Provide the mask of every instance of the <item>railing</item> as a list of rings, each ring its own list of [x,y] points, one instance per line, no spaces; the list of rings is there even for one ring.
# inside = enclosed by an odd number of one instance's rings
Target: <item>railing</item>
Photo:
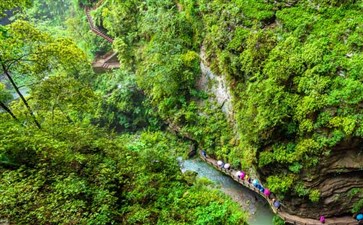
[[[103,38],[108,41],[108,42],[113,43],[113,39],[105,34],[101,31],[94,25],[94,22],[91,15],[90,14],[91,9],[87,7],[86,6],[85,11],[87,19],[88,22],[91,30],[93,32],[97,35]]]
[[[253,191],[258,194],[268,202],[271,208],[275,214],[278,213],[278,210],[274,207],[272,199],[268,198],[267,196],[260,192],[258,188],[257,188],[252,184],[247,181],[246,180],[237,178],[235,175],[237,171],[236,171],[232,169],[227,170],[221,168],[217,165],[216,160],[210,158],[206,158],[202,156],[200,157],[205,161],[214,167],[218,170],[231,177],[231,178],[245,187]]]
[[[92,17],[90,14],[91,10],[93,10],[99,7],[104,1],[105,0],[100,0],[95,6],[91,8],[87,7],[86,6],[85,11],[88,23],[92,32],[101,37],[112,44],[114,40],[112,38],[105,34],[96,26]],[[118,54],[114,52],[112,54],[104,59],[102,59],[93,63],[93,67],[95,68],[99,68],[110,69],[119,68],[120,66],[119,62],[108,62]]]
[[[93,10],[98,8],[104,1],[105,0],[100,0],[94,5],[96,6],[92,7]]]
[[[203,155],[199,155],[201,159],[214,167],[218,170],[227,175],[245,187],[258,194],[267,201],[274,213],[278,215],[281,218],[287,223],[297,225],[322,225],[321,221],[308,218],[304,218],[294,215],[288,213],[276,208],[273,204],[273,201],[250,183],[242,179],[237,178],[235,174],[238,171],[231,169],[224,169],[218,166],[217,160],[213,159],[209,157],[204,157]],[[325,225],[356,225],[359,223],[351,217],[340,217],[336,218],[326,218]]]

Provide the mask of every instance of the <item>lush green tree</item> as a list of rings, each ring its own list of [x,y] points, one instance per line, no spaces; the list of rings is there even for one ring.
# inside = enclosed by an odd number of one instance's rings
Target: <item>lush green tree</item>
[[[17,120],[16,116],[14,114],[10,108],[6,105],[6,102],[12,98],[11,94],[5,89],[5,85],[1,83],[0,84],[0,107],[8,113],[10,114],[13,119]]]
[[[51,25],[55,26],[59,28],[65,25],[64,21],[69,17],[71,13],[75,13],[73,7],[72,9],[73,3],[71,0],[54,1],[48,0],[34,0],[31,7],[30,7],[24,12],[31,18],[35,20],[40,23],[45,23],[49,26]]]
[[[0,15],[3,15],[4,11],[9,10],[15,9],[20,7],[21,8],[29,7],[31,5],[32,1],[28,0],[4,0],[0,2]]]
[[[102,101],[100,101],[100,110],[99,114],[102,115],[97,122],[105,126],[120,132],[133,132],[144,128],[151,129],[158,129],[163,125],[158,115],[154,112],[153,108],[146,97],[143,91],[137,86],[133,72],[121,69],[106,73],[105,73],[98,77],[95,85],[102,96]]]
[[[140,54],[135,48],[135,65],[142,65],[146,59],[145,65],[156,72],[150,75],[135,67],[102,75],[95,81],[91,81],[88,63],[84,54],[68,39],[55,37],[23,21],[17,21],[5,28],[0,39],[1,43],[0,60],[3,66],[2,72],[12,81],[12,85],[23,99],[12,102],[11,109],[22,123],[9,119],[9,115],[0,112],[0,144],[0,192],[0,218],[7,218],[11,223],[24,224],[114,224],[245,224],[248,216],[238,208],[237,204],[205,182],[197,180],[192,183],[182,175],[175,158],[187,150],[188,144],[165,132],[142,132],[119,135],[95,126],[94,123],[115,123],[134,131],[151,125],[155,128],[159,122],[158,116],[151,112],[161,101],[165,104],[159,112],[165,119],[167,114],[175,113],[175,121],[179,120],[196,122],[196,103],[187,104],[186,100],[199,95],[193,89],[198,70],[198,58],[195,52],[172,45],[190,46],[188,35],[173,42],[175,36],[190,30],[184,18],[172,15],[173,3],[152,1],[145,23],[151,28],[152,13],[157,12],[160,5],[164,5],[165,12],[172,21],[157,28],[154,32],[156,43],[150,41],[147,54]],[[31,82],[29,96],[22,96],[17,82],[26,78]],[[172,65],[164,65],[158,62],[159,57],[166,63],[168,56],[161,54],[165,51],[175,52]],[[178,33],[171,37],[158,35],[164,29],[173,30],[174,23],[178,24]],[[35,119],[42,129],[27,125],[27,115],[30,111],[34,114]],[[154,87],[145,82],[139,88],[135,82],[141,83],[142,76],[149,82],[160,82]],[[139,42],[136,37],[133,43],[138,47],[145,39]],[[0,90],[1,100],[6,100],[3,90]],[[164,48],[161,44],[164,40],[170,43]],[[156,18],[161,18],[164,11],[159,11]],[[150,98],[145,100],[145,94],[150,94]],[[187,95],[176,99],[176,95]],[[142,9],[136,9],[142,16]],[[178,107],[182,111],[176,114]],[[179,77],[182,85],[178,85]],[[153,100],[151,107],[149,101]]]
[[[87,60],[83,52],[80,51],[71,40],[63,38],[54,39],[48,34],[40,31],[26,21],[17,21],[3,28],[5,28],[1,34],[0,40],[1,46],[0,57],[1,71],[7,78],[27,109],[38,128],[42,127],[36,117],[33,110],[26,99],[20,91],[19,86],[16,82],[15,77],[28,78],[33,82],[37,82],[49,76],[53,71],[67,71],[68,74],[75,77],[80,77],[87,69]]]
[[[134,0],[130,0],[120,3],[111,1],[107,4],[99,9],[100,15],[102,15],[102,24],[109,32],[112,36],[116,36],[114,45],[115,49],[119,54],[121,65],[131,69],[135,72],[137,84],[146,92],[154,106],[158,108],[160,115],[165,118],[173,114],[174,110],[182,108],[184,103],[188,101],[192,96],[195,89],[195,84],[199,71],[199,55],[194,51],[196,46],[194,45],[192,23],[185,13],[179,12],[172,1],[152,1],[146,2]],[[114,26],[115,23],[124,24],[121,26]]]
[[[267,178],[267,185],[281,194],[309,196],[311,201],[318,201],[319,192],[296,184],[304,176],[309,176],[320,161],[326,159],[337,147],[354,140],[362,140],[362,115],[360,110],[363,95],[361,69],[362,32],[358,24],[363,20],[360,15],[361,3],[354,1],[274,1],[206,1],[200,0],[198,5],[200,14],[194,15],[196,20],[203,20],[205,35],[203,41],[206,57],[213,71],[225,75],[229,81],[234,99],[234,108],[238,124],[239,144],[238,154],[240,163],[249,167],[257,166],[263,177]],[[217,154],[230,156],[232,151],[224,151],[220,149]]]
[[[246,215],[240,211],[238,206],[219,192],[197,183],[190,186],[182,177],[175,158],[169,150],[182,151],[186,147],[184,143],[178,143],[176,138],[161,132],[153,133],[144,133],[137,135],[126,135],[118,138],[92,126],[62,125],[57,127],[57,135],[31,127],[24,127],[10,120],[0,124],[0,140],[1,146],[0,155],[16,166],[6,169],[3,162],[1,169],[1,182],[0,189],[3,193],[0,198],[1,217],[15,223],[44,224],[51,222],[60,224],[79,223],[110,223],[133,224],[147,223],[174,224],[203,224],[210,223],[243,224],[246,219]]]
[[[98,117],[97,112],[97,107],[100,97],[91,89],[90,85],[87,85],[72,77],[70,77],[65,74],[60,74],[56,75],[53,75],[32,87],[31,100],[32,105],[36,108],[37,112],[42,119],[42,123],[50,123],[50,127],[52,127],[54,123],[76,123],[80,122],[85,123],[90,123],[90,121]]]

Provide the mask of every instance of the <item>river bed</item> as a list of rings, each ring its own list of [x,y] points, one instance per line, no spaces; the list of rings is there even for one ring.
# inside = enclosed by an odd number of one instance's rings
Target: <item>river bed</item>
[[[178,158],[181,168],[183,172],[187,170],[193,171],[197,172],[199,177],[205,177],[212,181],[219,186],[222,191],[228,195],[241,206],[243,210],[247,211],[250,215],[249,224],[252,225],[272,225],[272,219],[274,214],[265,200],[257,194],[246,188],[236,182],[231,178],[225,175],[208,164],[198,158],[194,159],[182,160]]]

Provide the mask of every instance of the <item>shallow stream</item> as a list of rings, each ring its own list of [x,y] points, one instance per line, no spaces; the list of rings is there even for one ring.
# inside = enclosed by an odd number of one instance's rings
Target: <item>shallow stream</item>
[[[198,158],[194,159],[182,160],[178,158],[181,168],[183,172],[187,170],[193,171],[197,172],[199,177],[205,177],[212,181],[219,186],[222,191],[228,195],[235,201],[239,203],[244,210],[249,212],[251,216],[250,215],[249,224],[252,225],[272,225],[273,212],[272,211],[265,200],[257,194],[244,187],[235,181],[231,178],[225,175],[208,164]]]

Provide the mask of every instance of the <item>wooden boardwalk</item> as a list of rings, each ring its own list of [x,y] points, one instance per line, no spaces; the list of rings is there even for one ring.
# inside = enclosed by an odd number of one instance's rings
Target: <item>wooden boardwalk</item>
[[[281,208],[278,211],[273,205],[272,199],[270,199],[262,193],[255,187],[251,184],[244,180],[238,178],[236,175],[237,170],[230,169],[228,170],[220,168],[217,164],[217,160],[213,159],[209,157],[206,158],[200,155],[201,159],[216,168],[216,169],[229,176],[237,182],[258,194],[267,201],[274,213],[283,219],[285,223],[297,225],[323,225],[318,219],[304,218],[284,212]],[[358,221],[357,221],[351,217],[344,217],[326,218],[325,225],[358,225]]]
[[[102,32],[97,26],[95,26],[94,22],[90,14],[91,8],[87,7],[86,6],[85,11],[87,18],[87,20],[89,24],[91,31],[95,33],[97,35],[101,37],[106,40],[112,44],[113,43],[113,39],[107,35]]]
[[[117,53],[113,52],[110,53],[112,54],[107,54],[103,56],[96,58],[92,65],[95,71],[97,72],[101,72],[110,69],[115,69],[120,68],[120,64],[117,59]],[[85,7],[85,12],[89,26],[91,31],[100,37],[101,37],[107,41],[112,44],[114,40],[110,37],[104,33],[95,25],[92,17],[90,14],[90,12],[98,7],[104,1],[99,1],[94,8]]]

